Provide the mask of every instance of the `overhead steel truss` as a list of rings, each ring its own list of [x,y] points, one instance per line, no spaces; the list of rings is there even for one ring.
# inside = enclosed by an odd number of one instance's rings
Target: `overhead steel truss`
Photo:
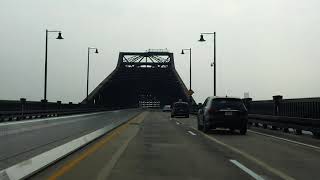
[[[175,69],[173,53],[171,53],[165,50],[149,50],[145,52],[120,52],[116,69],[93,90],[89,95],[88,99],[83,101],[82,103],[96,104],[103,106],[119,108],[134,107],[138,107],[140,101],[155,101],[160,102],[161,106],[172,103],[180,99],[194,103],[193,98],[188,96],[188,90]]]

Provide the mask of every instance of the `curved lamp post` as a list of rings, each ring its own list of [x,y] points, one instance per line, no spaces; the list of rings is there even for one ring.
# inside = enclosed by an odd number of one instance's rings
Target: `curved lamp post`
[[[48,34],[52,32],[58,32],[58,37],[56,39],[60,40],[65,39],[62,36],[61,31],[55,31],[57,30],[51,31],[46,29],[46,38],[45,53],[45,70],[44,85],[44,102],[47,102],[47,57],[48,41]]]
[[[216,65],[217,67],[216,62],[216,32],[212,32],[214,33],[201,33],[200,37],[199,42],[203,42],[207,41],[205,40],[203,35],[213,35],[214,37],[214,60],[212,64],[211,62],[211,66],[213,66],[214,70],[214,91],[213,95],[216,96]]]
[[[191,56],[192,52],[191,48],[187,49],[182,49],[181,54],[185,54],[184,51],[189,51],[189,56],[190,54],[189,59],[190,66],[189,71],[189,80],[190,78],[189,85],[189,90],[193,89],[192,88],[192,79],[191,81],[192,73],[192,69]]]
[[[88,56],[87,71],[87,84],[86,95],[86,99],[88,102],[89,87],[89,66],[90,54],[90,50],[95,50],[95,53],[98,54],[99,53],[97,48],[92,47],[88,47]]]
[[[187,49],[182,49],[181,54],[185,54],[184,51],[189,51],[189,56],[190,54],[189,59],[189,64],[190,62],[189,71],[189,80],[190,78],[189,83],[189,102],[191,106],[192,101],[191,103],[192,99],[191,101],[192,93],[191,95],[192,89],[192,65],[191,61],[192,57],[191,59],[192,55],[191,56],[192,52],[191,48]]]

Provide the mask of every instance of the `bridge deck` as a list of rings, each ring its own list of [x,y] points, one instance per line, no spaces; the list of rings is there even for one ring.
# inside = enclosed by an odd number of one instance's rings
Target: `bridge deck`
[[[87,114],[52,118],[45,119],[21,121],[8,123],[0,123],[0,170],[8,167],[39,154],[89,133],[105,126],[115,121],[119,121],[121,119],[128,119],[139,112],[133,109],[132,110],[112,111]]]
[[[273,132],[274,137],[256,133],[257,129],[251,129],[245,137],[238,134],[223,130],[214,130],[206,135],[196,130],[196,118],[192,117],[188,119],[182,118],[175,118],[171,119],[168,113],[151,111],[145,112],[91,144],[32,177],[31,179],[42,179],[46,178],[57,179],[159,179],[257,179],[261,178],[268,179],[312,179],[318,176],[318,164],[320,160],[320,149],[296,144],[294,140],[304,142],[305,138]],[[308,144],[319,146],[319,141],[310,138]],[[280,139],[278,137],[289,139],[291,142]]]

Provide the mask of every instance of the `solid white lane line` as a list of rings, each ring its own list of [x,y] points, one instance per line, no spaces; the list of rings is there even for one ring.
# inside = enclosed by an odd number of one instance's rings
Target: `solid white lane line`
[[[276,139],[288,142],[296,144],[303,146],[304,146],[315,149],[320,150],[320,147],[308,144],[303,143],[296,141],[283,138],[267,134],[258,132],[257,131],[249,130],[247,131],[260,135],[273,138]]]
[[[189,131],[187,132],[194,136],[197,135],[191,131]]]
[[[264,180],[264,178],[263,178],[254,172],[243,165],[237,161],[235,160],[230,159],[230,162],[237,166],[238,167],[242,170],[244,171],[252,177],[257,180]]]

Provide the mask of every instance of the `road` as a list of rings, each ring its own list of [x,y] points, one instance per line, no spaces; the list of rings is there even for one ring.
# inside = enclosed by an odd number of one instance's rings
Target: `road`
[[[120,119],[128,119],[137,114],[137,110],[133,109],[131,110],[112,111],[78,115],[68,116],[34,120],[5,123],[0,123],[0,170],[8,167],[46,151],[77,138],[103,127],[111,123]]]
[[[126,179],[184,179],[265,179],[318,179],[318,165],[320,161],[320,155],[319,140],[308,137],[294,135],[268,130],[252,129],[244,136],[221,129],[213,130],[206,135],[196,129],[196,118],[170,118],[169,113],[153,111],[146,111],[132,119],[127,123],[109,133],[87,146],[31,177],[30,179],[101,179],[121,180]]]

